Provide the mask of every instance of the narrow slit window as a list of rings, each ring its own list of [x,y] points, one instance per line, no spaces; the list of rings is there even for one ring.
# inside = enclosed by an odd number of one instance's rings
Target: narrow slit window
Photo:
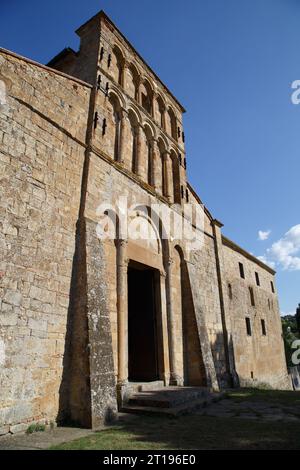
[[[261,323],[262,333],[263,336],[266,336],[267,332],[266,334],[266,327],[265,320],[263,319],[261,319]]]
[[[98,124],[98,118],[99,120],[98,116],[98,112],[96,110],[94,117],[94,129],[96,129]]]
[[[270,281],[271,287],[272,294],[273,293],[275,293],[275,290],[273,281]]]
[[[245,276],[243,263],[240,262],[239,264],[239,268],[240,276],[241,278],[245,279]]]
[[[106,118],[103,119],[102,128],[102,135],[104,136],[106,132],[107,123],[106,122]]]
[[[247,317],[245,318],[246,326],[246,331],[248,336],[251,336],[252,335],[251,326],[251,322],[249,317]]]
[[[101,62],[104,56],[104,48],[102,45],[100,52],[100,60]]]
[[[260,281],[258,272],[255,272],[255,277],[257,286],[260,286]]]
[[[250,297],[251,306],[255,306],[255,301],[254,292],[252,287],[249,287],[249,291]]]
[[[233,298],[232,286],[229,282],[228,287],[228,295],[230,300],[234,299]]]

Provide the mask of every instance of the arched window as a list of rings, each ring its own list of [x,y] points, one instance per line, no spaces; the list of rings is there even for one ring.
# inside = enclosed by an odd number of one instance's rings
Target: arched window
[[[167,114],[168,118],[168,127],[167,131],[177,142],[177,132],[176,117],[173,110],[169,107]]]
[[[173,183],[173,193],[174,203],[178,203],[179,204],[181,203],[180,184],[180,168],[178,156],[175,152],[176,151],[172,150],[170,155],[172,162],[172,173],[173,179],[172,177]]]
[[[129,64],[131,65],[125,69],[125,81],[124,86],[126,91],[130,97],[136,100],[138,100],[138,92],[139,74],[136,68],[133,64]]]
[[[166,170],[165,159],[166,147],[164,143],[160,138],[158,142],[158,147],[160,156],[161,170],[161,185],[162,195],[165,196],[166,196],[166,179],[167,181]]]
[[[152,89],[148,81],[146,80],[141,84],[140,91],[140,103],[145,110],[150,114],[152,114],[152,109],[153,93]]]
[[[110,103],[112,107],[112,115],[114,127],[112,139],[113,145],[113,157],[115,161],[119,161],[120,151],[120,145],[121,123],[121,107],[119,102],[117,98],[113,93],[109,98]]]
[[[138,130],[139,132],[138,126],[138,122],[137,118],[135,114],[132,110],[129,110],[128,115],[129,120],[130,124],[131,136],[130,148],[131,154],[131,169],[133,173],[137,173],[137,148]]]
[[[149,185],[153,185],[154,176],[154,172],[153,151],[153,135],[151,130],[146,124],[145,128],[145,132],[147,145],[147,182]]]
[[[165,129],[165,121],[164,116],[165,108],[164,103],[160,95],[159,97],[159,94],[155,100],[155,119],[158,124],[164,129]]]
[[[123,84],[123,76],[124,62],[124,58],[122,53],[120,49],[116,46],[114,46],[112,53],[112,58],[111,63],[109,67],[110,72],[114,79],[118,84],[122,86]]]

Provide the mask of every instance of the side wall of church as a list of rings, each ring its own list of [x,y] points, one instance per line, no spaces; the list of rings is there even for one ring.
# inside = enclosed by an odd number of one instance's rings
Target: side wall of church
[[[271,270],[264,268],[247,257],[243,253],[228,245],[228,242],[223,242],[223,251],[225,270],[224,280],[226,284],[225,293],[228,314],[231,325],[235,368],[241,386],[262,386],[280,389],[290,388],[290,381],[288,377],[283,342],[281,321],[274,274]],[[244,273],[244,279],[240,273],[240,262],[243,267]],[[247,332],[246,321],[251,325]]]
[[[59,410],[67,325],[73,259],[75,244],[76,222],[78,216],[85,137],[90,88],[56,73],[5,53],[0,53],[0,80],[5,92],[0,108],[0,164],[1,168],[0,201],[0,304],[1,308],[0,323],[1,359],[0,368],[1,377],[0,394],[0,433],[20,431],[27,428],[31,421],[55,420]]]

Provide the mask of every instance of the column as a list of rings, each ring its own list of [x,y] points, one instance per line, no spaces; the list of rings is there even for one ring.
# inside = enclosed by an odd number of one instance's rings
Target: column
[[[169,189],[169,196],[168,198],[169,202],[173,203],[174,201],[174,184],[173,165],[173,161],[170,153],[168,153],[167,164],[168,185]]]
[[[153,171],[153,186],[156,191],[159,191],[161,187],[161,167],[159,150],[157,144],[157,140],[153,138],[152,143],[152,151]]]
[[[142,144],[141,140],[142,136],[142,131],[141,126],[139,123],[136,128],[136,140],[137,144],[136,155],[136,167],[135,169],[137,176],[141,177],[142,175],[142,169],[141,152],[141,148]]]
[[[126,128],[128,117],[127,119],[127,114],[126,110],[122,109],[120,119],[121,117],[120,128],[120,145],[119,149],[118,162],[124,164],[125,160],[126,149],[126,145],[127,135]]]
[[[169,341],[169,345],[170,367],[170,385],[180,385],[181,383],[180,377],[177,371],[176,364],[175,356],[176,348],[176,337],[175,322],[173,306],[172,291],[172,272],[173,258],[168,258],[166,266],[166,287],[167,309],[168,319]]]
[[[165,107],[162,111],[161,117],[162,121],[161,124],[160,122],[162,128],[165,130],[166,128],[166,111]]]
[[[128,297],[127,278],[128,274],[127,245],[127,240],[119,240],[117,247],[117,299],[118,327],[118,385],[119,387],[127,383],[128,379]]]
[[[122,62],[121,67],[122,67],[121,72],[121,81],[120,85],[121,85],[124,90],[125,88],[125,73],[127,66],[128,68],[128,64],[125,58]]]
[[[167,305],[166,296],[166,275],[165,271],[161,270],[160,273],[160,283],[161,303],[161,307],[160,326],[162,333],[162,373],[165,385],[168,386],[170,382],[170,363],[169,348],[168,325]]]

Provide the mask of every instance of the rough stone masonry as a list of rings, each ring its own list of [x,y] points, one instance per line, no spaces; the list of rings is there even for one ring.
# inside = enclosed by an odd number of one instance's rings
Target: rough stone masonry
[[[217,390],[231,386],[265,386],[284,389],[290,387],[285,361],[274,271],[224,236],[221,223],[213,217],[187,181],[182,106],[107,16],[101,12],[77,30],[81,42],[79,52],[66,48],[45,66],[5,50],[0,50],[0,349],[0,434],[25,430],[31,423],[72,421],[88,427],[95,427],[114,416],[130,392],[140,383],[204,386]],[[125,196],[130,204],[137,204],[136,217],[152,236],[151,241],[141,238],[122,237],[119,219],[114,225],[115,233],[111,238],[98,237],[99,204]],[[185,204],[203,209],[202,248],[189,250],[187,240],[164,236],[166,223],[161,217],[151,218],[147,209],[155,204],[167,208],[173,216],[183,220]],[[192,229],[196,225],[191,217],[185,220]]]

